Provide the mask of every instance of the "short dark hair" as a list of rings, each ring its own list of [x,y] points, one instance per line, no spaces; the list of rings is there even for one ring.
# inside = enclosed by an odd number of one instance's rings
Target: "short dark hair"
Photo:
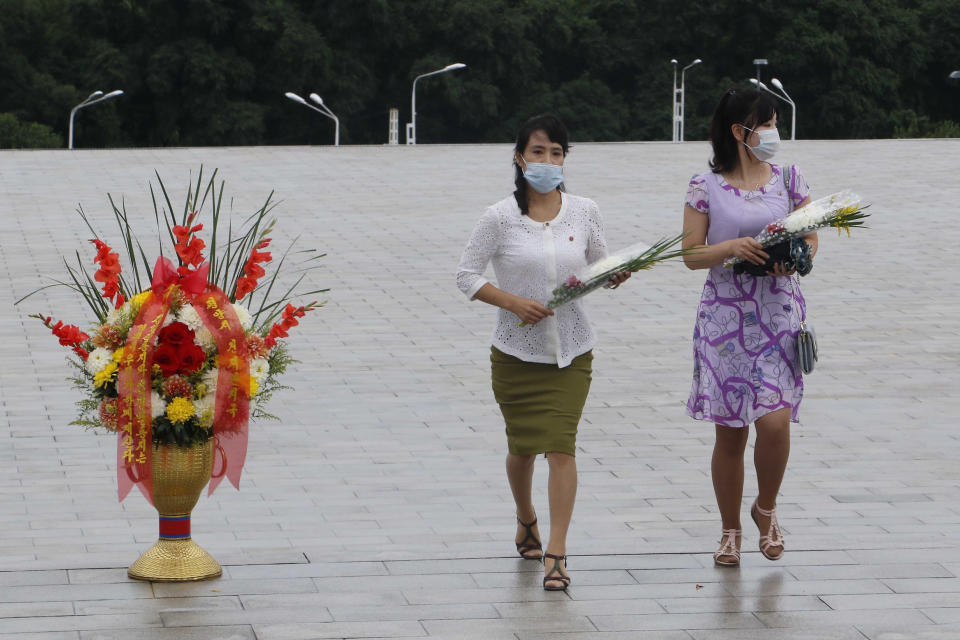
[[[740,124],[751,129],[773,118],[778,111],[775,99],[768,94],[753,88],[734,88],[726,91],[720,101],[714,113],[711,128],[711,142],[714,155],[709,164],[714,173],[721,173],[735,169],[739,163],[738,148],[740,144],[733,135],[731,130],[732,124]]]
[[[568,131],[558,116],[550,113],[545,113],[530,118],[522,125],[518,133],[514,151],[522,156],[529,142],[530,137],[535,131],[542,130],[551,142],[560,144],[565,157],[570,149]],[[528,185],[523,176],[522,170],[514,157],[515,177],[515,189],[514,196],[523,216],[529,214],[529,206],[527,192]],[[563,191],[565,186],[561,184],[558,188]]]

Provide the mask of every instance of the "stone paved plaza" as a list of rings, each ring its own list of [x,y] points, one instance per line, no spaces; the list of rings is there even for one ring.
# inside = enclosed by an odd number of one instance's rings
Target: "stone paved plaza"
[[[786,143],[779,159],[801,165],[816,196],[851,187],[872,201],[870,228],[842,238],[823,232],[815,271],[802,281],[823,356],[808,384],[779,506],[788,549],[782,561],[770,563],[757,552],[758,533],[746,513],[757,487],[749,466],[744,503],[744,562],[738,570],[712,566],[720,525],[708,470],[714,426],[686,418],[694,314],[705,274],[672,263],[638,275],[616,292],[600,291],[587,300],[599,334],[593,385],[577,440],[580,489],[568,547],[573,584],[566,594],[542,591],[539,565],[515,557],[513,508],[503,469],[504,427],[490,389],[488,354],[494,309],[465,300],[453,283],[458,256],[483,208],[512,190],[509,145],[0,152],[0,276],[0,355],[0,639],[67,640],[398,638],[729,640],[880,640],[960,638],[960,378],[959,141],[920,141],[806,141]],[[65,289],[49,289],[15,308],[16,299],[64,272],[62,259],[93,258],[89,232],[74,211],[79,203],[111,245],[118,241],[106,195],[123,198],[147,247],[156,236],[148,185],[156,168],[179,198],[200,165],[220,169],[236,221],[253,211],[273,189],[279,202],[276,253],[294,236],[329,253],[313,284],[330,287],[327,306],[302,322],[290,339],[297,364],[288,391],[271,405],[281,421],[254,423],[240,492],[225,483],[194,510],[194,538],[225,566],[222,579],[186,585],[131,582],[125,568],[156,539],[156,511],[137,493],[117,503],[114,438],[69,425],[79,395],[64,382],[66,352],[30,314],[41,311],[83,326],[91,317]],[[575,144],[566,168],[568,189],[599,202],[611,249],[679,232],[686,180],[706,167],[707,144]],[[546,465],[540,460],[534,493],[541,520],[547,522]]]

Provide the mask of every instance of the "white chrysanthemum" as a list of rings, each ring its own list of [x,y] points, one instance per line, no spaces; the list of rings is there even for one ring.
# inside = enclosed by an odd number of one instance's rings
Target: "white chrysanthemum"
[[[215,412],[215,393],[208,393],[201,398],[194,401],[195,412],[202,426],[212,426]]]
[[[112,351],[102,348],[97,348],[90,352],[85,365],[87,371],[94,375],[99,372],[112,362]]]
[[[814,227],[821,222],[826,212],[810,207],[806,207],[802,209],[786,218],[784,222],[784,227],[788,233],[797,233]]]
[[[232,304],[233,308],[238,317],[241,327],[244,331],[248,331],[252,326],[252,319],[251,315],[247,309],[241,305],[237,304]]]
[[[258,384],[262,383],[269,373],[269,365],[267,360],[263,358],[255,358],[250,361],[250,375],[256,380]]]
[[[171,313],[167,313],[164,318],[162,325],[162,327],[166,327],[175,322],[179,320],[178,319],[175,314]]]
[[[195,331],[194,342],[203,348],[205,352],[210,353],[216,350],[217,347],[215,338],[209,330],[204,326],[202,326]]]
[[[191,304],[184,304],[177,315],[179,321],[187,325],[192,330],[196,332],[203,328],[204,324],[199,314]]]
[[[216,393],[220,370],[218,367],[213,367],[205,372],[202,377],[202,382],[206,387],[208,395],[212,395]]]
[[[160,395],[156,391],[152,391],[150,403],[152,419],[164,415],[166,408],[166,403]]]
[[[589,272],[586,276],[587,279],[606,272],[618,266],[624,262],[621,256],[610,256],[594,263],[589,267]]]

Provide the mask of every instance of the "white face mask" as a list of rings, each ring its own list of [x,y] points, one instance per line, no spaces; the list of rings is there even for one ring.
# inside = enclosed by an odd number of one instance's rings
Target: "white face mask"
[[[758,137],[758,144],[752,147],[744,141],[743,143],[754,155],[759,161],[768,161],[774,157],[779,150],[780,140],[779,132],[776,128],[761,130],[755,130],[744,126],[744,129],[756,133]]]

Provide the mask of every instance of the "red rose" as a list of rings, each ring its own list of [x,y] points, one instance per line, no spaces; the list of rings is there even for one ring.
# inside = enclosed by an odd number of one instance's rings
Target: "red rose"
[[[184,344],[192,344],[194,339],[194,331],[181,322],[174,322],[169,325],[161,329],[158,334],[158,342],[178,346]]]
[[[181,367],[181,363],[177,347],[170,344],[160,344],[154,352],[153,357],[153,361],[155,365],[159,366],[164,377],[168,377],[178,372]]]
[[[181,345],[178,352],[179,360],[179,372],[189,375],[195,373],[202,366],[206,359],[206,355],[202,348],[195,343]]]

